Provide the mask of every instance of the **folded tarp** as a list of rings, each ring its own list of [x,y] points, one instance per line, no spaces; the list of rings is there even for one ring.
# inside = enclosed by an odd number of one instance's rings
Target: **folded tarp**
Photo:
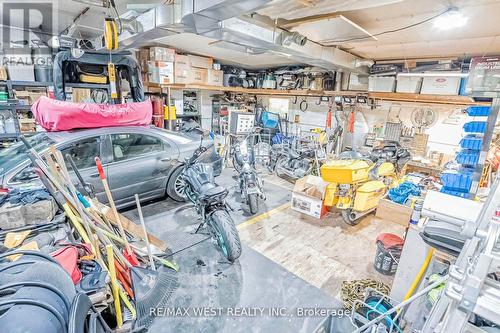
[[[42,96],[33,105],[31,110],[37,121],[42,127],[48,131],[62,131],[74,129],[119,126],[142,125],[147,125],[151,123],[152,117],[152,104],[149,100],[142,102],[136,102],[124,104],[106,104],[76,103],[61,101]]]

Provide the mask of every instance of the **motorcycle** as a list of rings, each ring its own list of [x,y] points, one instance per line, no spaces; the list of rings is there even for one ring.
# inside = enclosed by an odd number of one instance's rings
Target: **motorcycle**
[[[202,221],[195,233],[197,233],[203,226],[208,226],[210,233],[217,244],[228,261],[233,262],[241,255],[241,244],[238,232],[234,223],[228,211],[229,208],[225,201],[228,190],[221,186],[215,184],[213,170],[210,165],[197,162],[203,160],[203,154],[209,150],[208,147],[203,147],[202,140],[199,146],[191,157],[185,161],[181,175],[181,179],[185,184],[184,189],[184,193],[188,200],[193,203],[197,212],[201,217]]]
[[[338,159],[325,163],[321,168],[321,175],[324,181],[331,183],[326,188],[324,203],[326,206],[335,207],[340,210],[344,221],[351,226],[359,223],[361,218],[376,209],[380,199],[384,197],[389,189],[397,184],[399,172],[410,159],[410,154],[407,150],[400,147],[398,143],[390,142],[385,144],[383,148],[375,149],[368,156],[355,152],[345,152],[340,154]]]
[[[284,147],[283,151],[276,160],[274,166],[274,170],[279,177],[287,177],[292,180],[297,180],[310,174],[319,174],[319,159],[325,156],[318,156],[318,152],[323,151],[317,147],[311,147],[308,145],[291,145],[288,147]]]
[[[233,160],[233,165],[235,169],[239,174],[238,177],[238,183],[241,196],[244,201],[249,207],[250,213],[253,214],[257,213],[258,209],[259,199],[265,200],[266,198],[263,189],[263,184],[256,171],[255,166],[255,154],[253,142],[250,143],[251,134],[237,142],[234,147]]]

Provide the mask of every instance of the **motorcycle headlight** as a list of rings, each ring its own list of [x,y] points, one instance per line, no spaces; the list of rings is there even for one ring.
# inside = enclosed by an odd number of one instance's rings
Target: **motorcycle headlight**
[[[349,190],[350,186],[349,184],[339,184],[339,189],[345,191]]]

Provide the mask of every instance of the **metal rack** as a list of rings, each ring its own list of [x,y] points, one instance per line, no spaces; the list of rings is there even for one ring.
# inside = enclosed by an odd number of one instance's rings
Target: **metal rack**
[[[492,98],[492,102],[489,115],[487,119],[487,126],[486,131],[483,136],[483,140],[481,148],[481,151],[478,163],[475,168],[473,175],[473,182],[470,191],[471,194],[475,195],[479,187],[479,182],[481,178],[487,155],[488,151],[489,151],[493,135],[494,128],[497,120],[500,109],[500,94],[496,93],[488,92],[474,92],[471,94],[473,97],[488,98]]]
[[[449,279],[444,293],[433,308],[430,315],[423,328],[422,333],[446,332],[463,333],[472,326],[469,321],[473,314],[481,317],[495,324],[500,326],[500,283],[492,279],[490,274],[500,271],[500,176],[497,176],[488,198],[483,207],[477,220],[465,222],[462,226],[462,233],[470,236],[459,255],[455,264],[450,267]]]
[[[17,111],[18,104],[16,100],[8,100],[10,101],[0,103],[0,114],[4,114],[7,113],[13,120],[14,125],[15,129],[15,132],[4,133],[0,133],[0,139],[17,139],[20,135],[20,127],[17,115]]]

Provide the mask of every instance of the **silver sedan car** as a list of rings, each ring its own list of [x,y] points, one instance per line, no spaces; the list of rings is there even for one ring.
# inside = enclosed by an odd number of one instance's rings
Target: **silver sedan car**
[[[184,160],[192,155],[201,142],[201,136],[177,133],[153,127],[129,126],[125,127],[113,127],[57,132],[41,132],[27,138],[38,152],[43,153],[53,144],[65,155],[70,154],[87,184],[91,185],[100,202],[108,202],[95,165],[95,157],[100,156],[117,207],[121,208],[135,204],[134,195],[138,193],[142,201],[162,197],[166,195],[177,201],[184,201],[182,188],[183,184],[179,178]],[[28,186],[39,181],[26,153],[26,149],[21,141],[8,148],[0,151],[0,191],[6,192],[10,188]],[[221,174],[222,160],[213,147],[206,152],[204,162],[211,164],[216,175]],[[203,145],[208,144],[205,138]]]

